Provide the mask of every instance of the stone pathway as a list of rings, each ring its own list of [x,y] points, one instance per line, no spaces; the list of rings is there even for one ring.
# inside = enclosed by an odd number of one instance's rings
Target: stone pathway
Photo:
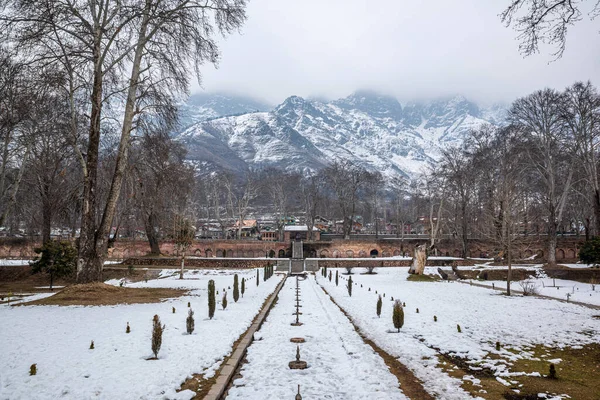
[[[304,280],[300,281],[301,315],[302,326],[291,326],[295,319],[295,278],[288,278],[279,295],[278,301],[260,330],[255,335],[255,339],[247,353],[247,363],[240,369],[241,378],[235,379],[226,399],[294,399],[299,384],[304,399],[407,399],[399,387],[398,380],[389,370],[384,361],[359,335],[350,322],[315,282],[315,277],[310,275]],[[296,356],[296,344],[289,341],[294,337],[303,337],[307,342],[300,344],[300,358],[308,362],[308,368],[303,370],[291,370],[288,365]]]

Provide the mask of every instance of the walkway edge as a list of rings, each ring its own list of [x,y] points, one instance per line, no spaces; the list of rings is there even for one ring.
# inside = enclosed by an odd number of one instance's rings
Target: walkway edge
[[[436,400],[425,388],[422,381],[414,375],[414,373],[400,361],[398,357],[393,356],[385,351],[365,335],[347,311],[340,305],[334,299],[324,286],[317,281],[317,285],[322,289],[332,303],[339,308],[342,313],[349,321],[354,328],[357,334],[362,338],[363,342],[371,347],[373,351],[381,357],[391,373],[397,378],[400,389],[406,397],[415,400]]]
[[[206,400],[219,400],[223,397],[238,368],[245,356],[248,348],[252,343],[254,333],[259,330],[265,320],[275,301],[279,293],[283,287],[288,276],[281,280],[281,281],[270,296],[260,312],[254,320],[238,344],[233,350],[231,355],[225,363],[220,366],[216,381],[208,393],[204,398]]]

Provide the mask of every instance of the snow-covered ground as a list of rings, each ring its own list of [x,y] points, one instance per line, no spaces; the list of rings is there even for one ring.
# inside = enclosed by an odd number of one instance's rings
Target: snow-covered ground
[[[29,265],[30,259],[0,259],[0,266],[16,266]]]
[[[193,373],[204,373],[211,376],[231,349],[232,344],[248,327],[264,301],[282,278],[278,275],[265,282],[256,287],[256,270],[239,271],[190,271],[184,280],[179,280],[175,271],[163,271],[164,278],[125,285],[137,287],[166,287],[191,289],[189,295],[155,304],[82,307],[76,306],[44,306],[0,307],[0,352],[2,363],[0,371],[0,399],[168,399],[190,399],[194,394],[190,391],[176,393],[182,382]],[[232,291],[228,291],[229,306],[223,311],[219,302],[223,289],[233,285],[234,272],[247,279],[245,296],[234,304]],[[157,313],[166,327],[158,360],[146,360],[152,356],[150,341],[152,318]],[[211,321],[207,316],[207,281],[214,278],[218,292],[216,317]],[[195,312],[195,332],[191,335],[186,334],[187,301]],[[29,366],[37,363],[37,375],[29,377]],[[124,332],[128,321],[131,327],[131,333]],[[92,339],[96,349],[89,349]],[[176,313],[172,314],[172,307],[176,307]]]
[[[463,399],[471,397],[460,388],[460,380],[447,376],[438,366],[438,351],[467,358],[470,362],[491,368],[500,379],[510,376],[510,361],[520,356],[519,352],[537,344],[560,347],[569,346],[579,346],[600,341],[600,321],[592,317],[599,312],[582,306],[540,298],[517,296],[508,297],[487,289],[455,282],[407,282],[407,268],[379,268],[376,275],[352,275],[354,284],[352,298],[347,293],[347,276],[340,275],[340,285],[318,276],[318,280],[343,308],[348,312],[364,334],[389,353],[397,357],[423,381],[426,389],[437,399]],[[394,332],[392,321],[392,297],[406,303],[404,326],[399,334]],[[376,303],[378,295],[385,293],[381,318],[376,317]],[[501,351],[496,351],[495,344],[498,340],[501,344]],[[462,333],[458,333],[457,324],[461,326]]]
[[[526,281],[511,282],[511,289],[519,291],[523,291],[523,286],[526,282],[534,285],[538,294],[562,300],[576,301],[593,305],[600,306],[600,283],[596,284],[584,283],[570,280],[552,279],[553,278],[543,277],[533,278]],[[491,287],[493,285],[497,288],[506,288],[506,281],[476,281],[480,284]]]
[[[295,278],[288,279],[266,321],[255,335],[255,340],[249,348],[247,355],[248,362],[241,370],[242,377],[235,380],[227,399],[293,399],[299,383],[303,399],[406,399],[399,388],[397,378],[390,373],[382,358],[373,351],[356,332],[352,325],[315,282],[315,276],[309,276],[306,280],[300,281],[301,295],[301,326],[290,326],[295,320]],[[303,337],[307,341],[299,345],[301,359],[307,361],[309,367],[304,370],[290,370],[287,363],[295,359],[296,344],[290,342],[291,337]]]
[[[582,269],[591,268],[595,266],[592,264],[574,263],[576,264],[571,263],[567,264],[561,263],[558,264],[569,268],[580,269]]]

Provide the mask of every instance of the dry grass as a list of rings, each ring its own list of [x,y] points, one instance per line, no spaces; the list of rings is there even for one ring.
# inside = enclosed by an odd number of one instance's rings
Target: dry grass
[[[62,290],[55,295],[48,298],[25,303],[21,305],[57,305],[61,306],[80,305],[85,306],[126,304],[151,303],[157,303],[164,299],[178,297],[183,295],[188,291],[179,289],[155,288],[138,288],[118,287],[102,283],[91,283],[87,284],[78,284],[70,286]]]
[[[518,382],[510,387],[500,384],[495,378],[478,376],[481,381],[480,386],[475,386],[469,381],[463,381],[463,388],[472,394],[480,396],[486,399],[522,399],[537,398],[538,393],[568,394],[572,399],[598,399],[600,391],[600,344],[586,345],[581,349],[560,349],[538,346],[526,350],[534,356],[513,362],[510,368],[512,372],[540,373],[543,377],[527,376],[518,376],[510,377],[509,380]],[[465,375],[473,375],[473,371],[467,369],[447,359],[439,365],[450,375],[460,379]],[[556,364],[558,379],[554,380],[545,377],[549,371],[549,364],[548,359],[562,358],[560,363]],[[516,393],[511,389],[518,389],[520,393]],[[487,393],[480,392],[484,389]]]
[[[439,276],[433,275],[427,275],[425,274],[421,275],[413,274],[409,274],[407,278],[408,281],[419,282],[435,282],[440,280]]]
[[[185,390],[190,390],[197,394],[192,399],[203,399],[207,395],[211,388],[216,382],[216,373],[212,378],[207,378],[202,374],[194,374],[184,382],[183,382],[181,386],[177,391],[178,392]]]

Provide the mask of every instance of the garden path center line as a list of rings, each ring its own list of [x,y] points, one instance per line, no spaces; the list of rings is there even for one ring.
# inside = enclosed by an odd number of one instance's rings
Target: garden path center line
[[[300,280],[300,318],[301,326],[293,326],[296,300],[296,279],[289,278],[280,293],[278,301],[247,351],[247,362],[240,371],[241,378],[235,380],[228,394],[227,399],[271,399],[294,398],[299,384],[303,398],[338,399],[407,399],[399,387],[397,379],[388,369],[384,361],[370,346],[365,343],[349,321],[339,309],[317,285],[314,276],[309,276],[304,280]],[[300,344],[300,359],[308,362],[308,368],[303,370],[291,370],[287,364],[296,358],[296,344],[289,341],[294,337],[302,337],[307,341]]]

